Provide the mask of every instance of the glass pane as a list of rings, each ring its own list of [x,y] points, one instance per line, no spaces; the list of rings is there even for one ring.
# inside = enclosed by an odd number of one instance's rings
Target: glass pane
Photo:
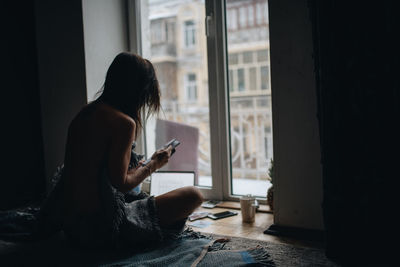
[[[237,195],[251,194],[266,198],[267,190],[270,186],[268,179],[268,170],[272,153],[271,95],[270,86],[270,79],[268,7],[268,0],[226,0],[226,19],[232,25],[240,25],[235,29],[231,26],[227,32],[227,44],[228,54],[230,115],[232,183],[232,194]],[[237,13],[238,17],[231,16]],[[239,60],[236,55],[240,55]]]
[[[257,61],[260,62],[267,62],[268,60],[268,50],[258,50],[257,53]]]
[[[192,73],[186,75],[186,84],[185,86],[187,91],[187,99],[185,99],[189,102],[190,101],[196,101],[197,99],[197,86],[196,75]]]
[[[246,13],[246,9],[247,9],[245,5],[240,7],[239,8],[239,24],[241,29],[245,28],[247,23],[246,19],[247,19]]]
[[[233,80],[233,70],[229,70],[229,76],[228,74],[229,78],[229,85],[228,85],[231,92],[233,92],[233,87],[234,89],[233,85],[234,87]]]
[[[237,21],[236,17],[237,15],[236,10],[231,10],[230,9],[229,14],[230,19],[228,20],[227,21],[227,26],[228,30],[233,30],[237,29]]]
[[[209,115],[207,57],[206,44],[206,37],[204,33],[205,10],[204,1],[192,0],[141,0],[142,51],[143,56],[151,61],[155,67],[160,86],[162,110],[156,118],[149,118],[146,123],[146,149],[149,156],[157,149],[172,138],[178,139],[181,143],[163,170],[186,171],[196,171],[196,184],[203,186],[212,186],[211,172]]]
[[[186,21],[185,21],[184,25],[185,45],[187,47],[192,47],[195,45],[196,39],[196,32],[195,25],[194,21],[190,20]]]
[[[269,87],[269,75],[268,66],[262,66],[261,69],[261,89],[264,90],[268,89]]]
[[[253,59],[252,56],[253,58],[253,52],[251,51],[247,51],[243,53],[243,63],[251,63]]]
[[[238,54],[234,53],[230,53],[228,57],[229,57],[229,61],[228,59],[230,65],[234,65],[238,64]]]
[[[253,91],[256,90],[257,90],[257,71],[256,67],[250,67],[249,70],[249,89]]]
[[[241,68],[237,70],[238,86],[238,91],[245,91],[245,77],[244,70],[245,69]]]

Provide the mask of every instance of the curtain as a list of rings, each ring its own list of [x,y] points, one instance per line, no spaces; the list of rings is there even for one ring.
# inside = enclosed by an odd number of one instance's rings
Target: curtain
[[[318,112],[323,172],[323,214],[326,233],[326,253],[328,257],[344,262],[353,261],[382,262],[394,257],[394,248],[388,243],[397,231],[397,217],[399,189],[396,185],[399,178],[399,159],[400,87],[399,79],[400,47],[398,37],[400,30],[399,4],[394,1],[358,1],[310,0],[309,4],[310,16],[313,25],[314,53],[318,102]]]

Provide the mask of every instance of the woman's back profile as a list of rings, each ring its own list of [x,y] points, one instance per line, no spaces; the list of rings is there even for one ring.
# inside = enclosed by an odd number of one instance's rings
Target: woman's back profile
[[[122,244],[133,246],[145,246],[177,234],[181,231],[189,214],[202,203],[202,196],[195,187],[184,187],[156,197],[150,196],[143,192],[135,193],[131,190],[138,186],[145,178],[168,162],[172,148],[168,147],[155,152],[146,166],[142,166],[133,150],[136,138],[142,126],[142,112],[145,108],[151,113],[157,113],[160,107],[160,91],[154,68],[150,61],[130,53],[120,53],[113,61],[107,72],[103,90],[97,99],[83,107],[70,123],[65,150],[64,166],[61,177],[55,188],[51,193],[41,211],[41,220],[44,225],[56,224],[61,229],[74,244],[91,247],[106,246],[116,247]]]
[[[118,138],[119,133],[117,123],[130,123],[131,119],[122,113],[115,110],[103,103],[93,103],[84,107],[71,122],[68,132],[64,166],[65,170],[65,183],[64,194],[66,209],[70,215],[75,214],[95,212],[100,209],[100,203],[98,181],[101,170],[107,165],[107,153],[112,138]]]

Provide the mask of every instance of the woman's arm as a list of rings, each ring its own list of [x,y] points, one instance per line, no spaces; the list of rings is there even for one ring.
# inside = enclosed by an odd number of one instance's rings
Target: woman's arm
[[[128,170],[127,175],[127,184],[129,189],[127,191],[135,187],[142,182],[145,178],[149,176],[155,171],[165,165],[168,161],[171,155],[172,148],[170,145],[168,148],[159,150],[157,151],[153,154],[150,162],[144,166],[139,165],[136,169]]]
[[[171,154],[172,147],[170,147],[157,151],[153,154],[152,159],[146,166],[140,166],[132,170],[128,170],[131,153],[131,146],[134,140],[136,125],[134,121],[130,118],[124,118],[115,122],[115,126],[112,130],[108,164],[109,176],[111,184],[120,191],[124,193],[129,191],[138,185],[153,172],[165,165],[168,161]]]

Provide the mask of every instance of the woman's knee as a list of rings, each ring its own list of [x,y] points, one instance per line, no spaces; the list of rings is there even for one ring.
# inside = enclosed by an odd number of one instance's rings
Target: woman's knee
[[[204,199],[199,189],[193,186],[189,186],[181,188],[182,192],[182,196],[184,199],[184,201],[190,202],[193,206],[197,207],[200,206]]]

